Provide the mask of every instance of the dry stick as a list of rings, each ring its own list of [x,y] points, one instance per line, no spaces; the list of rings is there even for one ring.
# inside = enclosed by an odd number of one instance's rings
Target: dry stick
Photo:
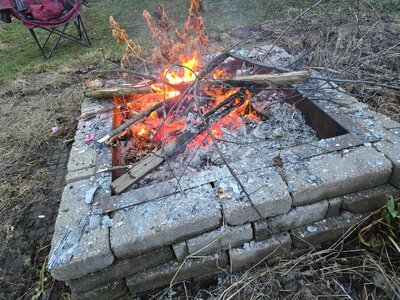
[[[294,24],[296,22],[304,15],[314,8],[318,6],[323,0],[319,0],[319,1],[304,11],[295,18],[285,29],[275,41],[272,45],[271,47],[264,56],[264,58],[263,60],[268,56],[275,47],[277,44],[286,33]]]
[[[228,55],[233,58],[245,62],[256,65],[273,70],[275,70],[279,72],[289,72],[292,70],[283,67],[279,67],[268,64],[267,63],[256,60],[246,57],[240,55],[233,52],[229,52]]]
[[[123,68],[115,68],[117,69],[104,70],[96,71],[92,71],[91,74],[113,73],[127,73],[135,77],[145,79],[151,80],[153,82],[158,82],[166,85],[171,87],[175,87],[174,84],[172,84],[166,81],[159,78],[154,77],[149,75],[139,73],[132,70],[127,69]]]
[[[306,71],[300,71],[296,72],[291,72],[279,74],[263,74],[257,75],[243,76],[237,77],[230,79],[214,80],[217,81],[221,81],[228,84],[233,87],[240,86],[259,85],[263,86],[268,85],[266,86],[272,85],[285,86],[293,84],[298,84],[302,83],[302,84],[306,83],[309,79],[309,73]]]
[[[313,76],[309,78],[315,80],[320,80],[328,82],[345,83],[364,84],[374,85],[377,86],[395,90],[400,90],[400,86],[384,84],[373,81],[363,80],[350,80],[333,78],[317,77]]]
[[[105,136],[98,140],[98,142],[103,143],[109,143],[106,141],[108,141],[113,137],[124,131],[130,126],[139,121],[145,117],[149,116],[152,112],[162,107],[165,104],[162,102],[160,102],[155,105],[142,112],[115,129]]]

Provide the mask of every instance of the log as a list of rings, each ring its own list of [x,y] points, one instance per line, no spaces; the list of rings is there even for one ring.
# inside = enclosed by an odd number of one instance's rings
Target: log
[[[138,94],[148,94],[152,92],[151,87],[148,85],[137,85],[133,86],[130,86],[116,87],[100,89],[95,90],[91,91],[85,91],[84,93],[85,97],[94,98],[107,98],[117,96],[124,96]]]
[[[293,84],[302,84],[306,83],[309,79],[309,73],[306,71],[300,71],[296,72],[292,72],[276,74],[262,74],[258,75],[242,76],[233,78],[218,80],[235,87],[240,86],[240,87],[245,86],[250,86],[254,85],[263,86],[269,85],[280,86],[287,86]]]

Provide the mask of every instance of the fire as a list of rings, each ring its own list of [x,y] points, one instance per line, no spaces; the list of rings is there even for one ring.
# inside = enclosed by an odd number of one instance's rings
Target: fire
[[[196,72],[199,68],[198,53],[199,52],[195,51],[192,57],[182,57],[181,60],[180,69],[183,69],[183,73],[178,71],[174,71],[175,68],[165,68],[163,72],[163,78],[169,83],[175,85],[179,85],[187,83],[193,82],[196,78],[197,73]],[[166,97],[164,99],[169,99],[180,95],[179,91],[169,86],[164,85],[164,86],[153,84],[151,87],[156,94],[161,94]]]
[[[171,100],[170,102],[166,102],[166,107],[157,111],[152,112],[149,116],[142,121],[130,126],[129,131],[134,138],[134,156],[138,158],[143,156],[145,153],[161,143],[168,143],[175,139],[188,125],[188,118],[184,115],[179,117],[175,114],[168,111],[167,104],[171,106],[171,102],[178,101],[181,91],[165,84],[159,83],[151,85],[153,93],[130,99],[130,101],[126,106],[128,109],[126,119],[132,118],[132,114],[137,114],[153,106],[162,101]],[[181,57],[180,64],[169,68],[165,68],[160,77],[169,84],[179,86],[182,90],[186,89],[185,85],[188,85],[194,81],[200,68],[199,57],[198,53],[194,51],[193,55]],[[216,139],[223,139],[224,135],[224,128],[230,130],[239,128],[245,125],[242,116],[251,121],[257,121],[258,117],[252,110],[250,92],[246,92],[246,99],[244,103],[214,124],[210,125],[210,132]],[[224,86],[205,85],[202,89],[204,95],[208,100],[201,109],[203,114],[213,107],[218,105],[230,96],[236,93],[241,88],[236,88]],[[206,131],[196,137],[187,147],[197,147],[201,145],[206,144],[212,140]],[[221,69],[216,69],[211,76],[216,79],[221,78],[228,78],[233,76]],[[236,99],[234,104],[239,105],[239,99]],[[119,99],[119,101],[126,101],[126,99]],[[187,101],[193,101],[189,97]],[[189,106],[193,109],[193,104]]]
[[[142,127],[138,133],[139,136],[144,136],[146,132],[147,131],[143,128]]]
[[[178,85],[179,84],[185,83],[192,82],[196,79],[196,74],[195,70],[197,70],[199,65],[198,58],[198,53],[199,52],[195,51],[193,57],[189,58],[185,58],[185,57],[181,59],[181,64],[183,67],[183,72],[184,70],[183,76],[177,72],[167,69],[164,72],[164,76],[169,83]]]

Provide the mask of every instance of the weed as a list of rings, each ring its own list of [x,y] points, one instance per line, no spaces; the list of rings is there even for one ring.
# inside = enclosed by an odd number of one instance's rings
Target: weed
[[[387,195],[387,204],[382,217],[361,229],[359,233],[359,238],[360,242],[364,245],[375,249],[379,249],[389,245],[392,249],[396,251],[400,254],[400,234],[399,236],[400,228],[400,203],[395,204],[395,201],[391,195]]]

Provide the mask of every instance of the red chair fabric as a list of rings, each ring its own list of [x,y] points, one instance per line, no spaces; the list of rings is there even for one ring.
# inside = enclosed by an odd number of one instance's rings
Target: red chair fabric
[[[14,8],[11,9],[12,14],[18,19],[23,22],[24,25],[30,29],[38,27],[45,27],[47,28],[59,26],[68,22],[76,18],[81,12],[81,2],[74,0],[67,0],[71,4],[69,10],[64,10],[64,6],[62,2],[58,0],[41,0],[40,3],[42,4],[34,5],[36,4],[29,5],[27,12],[21,12]],[[34,18],[29,18],[29,12]],[[10,1],[12,0],[5,0]]]

